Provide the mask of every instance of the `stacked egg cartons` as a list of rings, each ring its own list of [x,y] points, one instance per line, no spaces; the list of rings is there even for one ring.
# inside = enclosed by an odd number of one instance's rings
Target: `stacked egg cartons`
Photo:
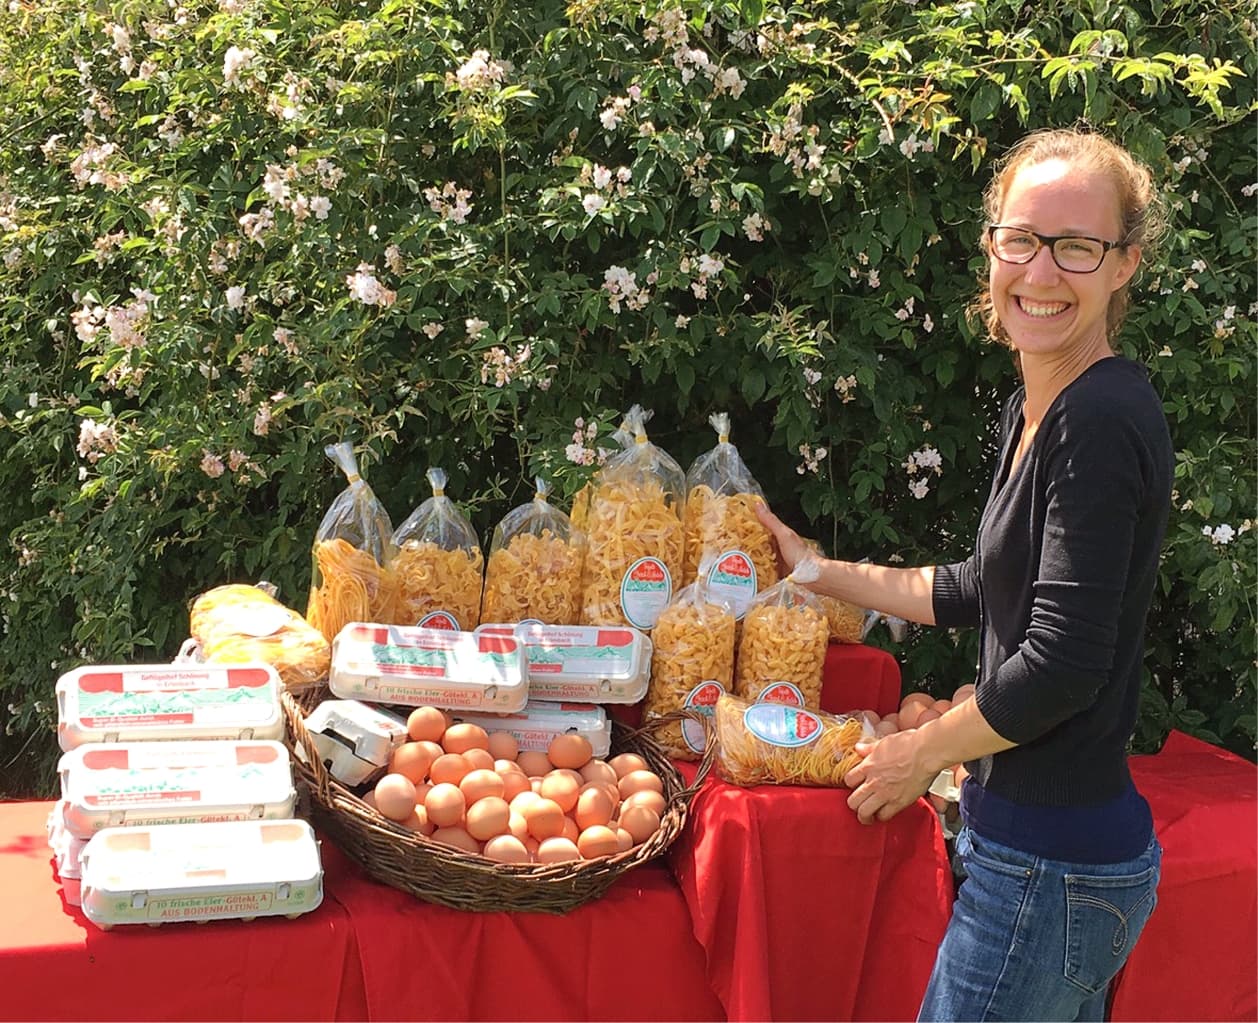
[[[284,730],[277,674],[268,664],[226,666],[140,665],[88,666],[66,673],[57,682],[60,797],[49,818],[48,832],[65,898],[99,926],[278,915],[295,916],[315,908],[322,899],[322,873],[316,840],[308,824],[294,819],[295,793],[288,751],[279,740]]]

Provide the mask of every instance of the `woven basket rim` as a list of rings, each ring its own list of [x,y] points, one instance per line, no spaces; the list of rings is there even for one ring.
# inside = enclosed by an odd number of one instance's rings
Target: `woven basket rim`
[[[381,816],[328,773],[304,724],[302,705],[287,691],[281,699],[288,725],[286,741],[293,755],[293,771],[310,805],[314,823],[373,878],[422,899],[450,907],[484,912],[513,911],[564,913],[602,894],[623,874],[663,855],[684,829],[691,801],[715,760],[714,730],[708,717],[688,709],[653,718],[634,730],[613,719],[613,752],[632,751],[644,756],[663,782],[667,804],[658,830],[642,844],[611,856],[552,864],[504,864],[433,841]],[[702,725],[707,740],[693,783],[685,785],[682,775],[652,737],[659,729],[686,718]],[[326,697],[326,693],[306,691],[299,696],[311,708]]]

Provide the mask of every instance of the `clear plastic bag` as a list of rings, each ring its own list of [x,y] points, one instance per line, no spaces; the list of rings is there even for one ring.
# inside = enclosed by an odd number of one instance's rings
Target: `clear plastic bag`
[[[643,709],[647,721],[684,708],[710,714],[720,693],[730,691],[733,679],[736,622],[733,611],[727,603],[711,599],[701,574],[698,581],[682,589],[659,617],[652,633],[653,651],[650,681]],[[658,729],[654,736],[668,755],[679,759],[698,760],[704,751],[703,730],[697,723],[677,722]]]
[[[814,581],[819,577],[820,561],[815,555],[806,554],[787,577],[759,595],[743,618],[734,679],[734,694],[754,701],[765,690],[783,681],[799,688],[806,709],[819,710],[824,665],[829,638],[829,623],[816,597],[804,584]]]
[[[823,594],[814,594],[827,617],[831,640],[847,644],[857,644],[862,642],[870,627],[867,610],[837,597]],[[812,540],[806,541],[817,553],[819,557],[824,557],[824,551],[819,543]]]
[[[592,478],[582,486],[573,497],[570,518],[572,527],[585,535],[588,531],[588,524],[590,504],[595,487],[595,482]],[[623,423],[614,431],[611,438],[622,450],[630,446],[634,440],[633,435],[628,432],[626,422]]]
[[[261,662],[270,664],[290,691],[327,680],[331,653],[330,644],[320,631],[308,624],[301,615],[285,606],[259,585],[227,584],[210,589],[196,597],[190,608],[190,632],[203,661],[226,664]]]
[[[846,773],[862,759],[855,749],[857,742],[874,738],[873,730],[863,713],[835,715],[770,703],[757,703],[729,694],[719,697],[715,709],[716,767],[722,778],[735,785],[748,786],[768,783],[836,787],[842,784]]]
[[[395,566],[399,588],[397,614],[391,623],[408,626],[423,625],[469,632],[478,625],[482,592],[484,559],[477,536],[468,519],[445,493],[447,475],[441,468],[430,468],[426,474],[433,491],[393,533],[393,542],[397,548]]]
[[[567,515],[549,503],[550,485],[538,477],[534,499],[511,510],[495,528],[490,547],[481,612],[481,621],[511,623],[534,619],[548,625],[577,625],[581,594],[581,574],[585,535],[573,528]]]
[[[397,582],[393,572],[395,548],[391,539],[392,526],[387,512],[360,474],[351,444],[343,442],[325,447],[325,453],[343,472],[349,484],[332,503],[317,530],[312,552],[312,579],[306,618],[331,643],[344,625],[353,621],[391,623],[395,612]]]
[[[777,558],[772,536],[757,517],[756,506],[764,500],[762,491],[729,438],[730,420],[726,413],[717,413],[708,418],[718,435],[717,445],[696,459],[686,474],[685,523],[686,536],[683,581],[687,586],[694,581],[701,560],[715,556],[714,565],[718,580],[722,580],[722,595],[730,598],[737,617],[741,618],[754,596],[777,582]]]
[[[626,427],[635,437],[632,445],[608,459],[595,478],[588,516],[586,557],[583,575],[582,624],[594,625],[627,625],[650,630],[661,611],[666,607],[683,569],[684,529],[681,516],[684,492],[684,473],[674,459],[647,439],[645,423],[650,414],[635,405],[626,416]]]

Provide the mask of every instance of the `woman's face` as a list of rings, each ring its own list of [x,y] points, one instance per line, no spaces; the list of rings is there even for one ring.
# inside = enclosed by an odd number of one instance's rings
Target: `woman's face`
[[[1064,356],[1098,357],[1110,353],[1106,333],[1106,313],[1111,295],[1128,281],[1139,263],[1139,246],[1108,250],[1100,267],[1093,273],[1071,273],[1058,268],[1046,244],[1025,264],[1009,264],[990,256],[989,283],[994,309],[1014,348],[1025,358]],[[1047,235],[1078,235],[1115,242],[1120,239],[1121,223],[1117,191],[1112,181],[1099,171],[1084,169],[1058,158],[1019,167],[1006,191],[998,222]]]

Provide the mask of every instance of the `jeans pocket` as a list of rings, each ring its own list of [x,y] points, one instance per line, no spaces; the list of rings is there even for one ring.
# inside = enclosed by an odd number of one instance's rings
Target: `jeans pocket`
[[[956,841],[956,847],[963,860],[1011,878],[1025,879],[1031,876],[1036,857],[1005,846],[977,834],[968,828],[963,828]]]
[[[1064,973],[1066,979],[1089,994],[1101,991],[1120,969],[1136,942],[1156,904],[1156,889],[1160,871],[1156,863],[1136,873],[1118,875],[1065,874],[1066,906],[1066,949]]]

